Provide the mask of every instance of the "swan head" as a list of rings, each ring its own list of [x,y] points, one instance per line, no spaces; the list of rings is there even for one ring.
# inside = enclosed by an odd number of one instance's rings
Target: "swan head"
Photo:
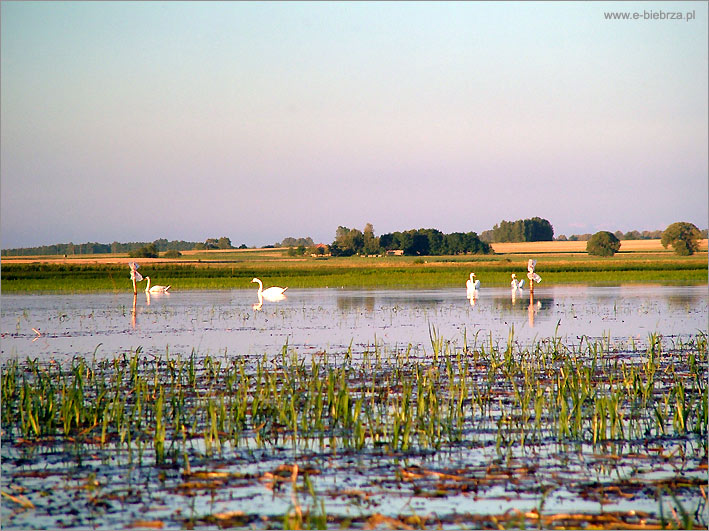
[[[253,283],[254,282],[259,282],[259,279],[257,278],[253,278],[251,282]]]
[[[516,274],[512,273],[514,274],[511,274],[511,278],[514,278],[512,279],[516,278]]]

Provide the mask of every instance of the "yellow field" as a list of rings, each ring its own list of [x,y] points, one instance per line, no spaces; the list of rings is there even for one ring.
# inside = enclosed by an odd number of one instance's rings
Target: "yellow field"
[[[131,259],[126,253],[115,254],[73,255],[66,257],[60,255],[40,256],[2,257],[2,264],[48,263],[99,264],[126,263],[137,259],[141,264],[160,263],[185,263],[198,264],[251,261],[260,260],[284,262],[306,262],[308,258],[286,256],[286,249],[274,248],[262,249],[198,250],[182,251],[182,259],[149,258]],[[514,254],[536,255],[541,254],[586,255],[586,241],[551,241],[544,242],[495,243],[490,244],[497,255]],[[673,255],[672,248],[665,249],[658,238],[651,240],[621,240],[620,252],[656,253]],[[708,250],[708,240],[704,239],[699,242],[700,253]]]
[[[587,241],[551,241],[549,242],[530,242],[508,243],[492,243],[492,247],[497,254],[526,254],[549,253],[585,253]],[[671,248],[665,249],[658,238],[651,240],[625,240],[621,241],[620,252],[673,252]],[[708,243],[708,239],[700,240],[700,250],[707,251]]]

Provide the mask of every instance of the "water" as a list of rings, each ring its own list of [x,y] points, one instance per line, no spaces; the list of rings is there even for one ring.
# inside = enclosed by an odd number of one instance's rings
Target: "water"
[[[370,444],[361,451],[317,445],[297,449],[286,442],[258,447],[251,436],[239,447],[226,446],[223,453],[209,456],[199,435],[185,445],[193,472],[227,474],[214,481],[187,474],[180,466],[155,466],[150,441],[129,451],[114,440],[105,446],[50,439],[36,446],[16,438],[2,442],[2,491],[25,496],[36,506],[29,511],[3,498],[2,526],[24,529],[65,527],[110,529],[136,526],[141,520],[164,522],[166,528],[215,527],[215,516],[244,510],[248,519],[227,521],[234,527],[277,528],[298,503],[317,513],[320,501],[326,504],[330,527],[372,524],[376,513],[395,520],[402,515],[419,515],[428,527],[456,528],[492,525],[488,515],[510,516],[543,508],[545,514],[580,512],[591,515],[618,512],[649,513],[657,521],[659,485],[692,483],[693,487],[674,487],[679,501],[701,525],[708,520],[706,502],[696,486],[706,477],[705,454],[696,435],[612,441],[594,446],[579,440],[544,439],[530,445],[495,446],[494,440],[472,440],[436,451],[428,448],[402,453]],[[708,305],[707,286],[548,286],[540,285],[531,304],[528,293],[513,300],[509,289],[484,288],[473,306],[461,290],[346,290],[338,289],[288,290],[286,299],[254,309],[255,291],[188,291],[148,297],[143,292],[134,300],[132,293],[3,295],[1,316],[2,362],[11,358],[68,361],[74,356],[106,358],[141,347],[145,353],[249,355],[278,356],[285,344],[305,357],[320,352],[361,352],[375,345],[396,351],[409,345],[423,357],[432,351],[431,334],[448,340],[457,347],[491,341],[506,344],[512,330],[520,346],[557,335],[566,345],[603,337],[621,350],[631,344],[641,350],[653,332],[670,340],[707,331]],[[315,496],[309,496],[301,474],[297,490],[287,482],[272,491],[266,475],[294,462],[311,470]],[[674,502],[668,493],[662,502],[667,516]],[[97,436],[98,427],[86,436]]]
[[[484,288],[472,306],[461,289],[417,290],[355,290],[333,289],[288,290],[285,301],[265,302],[260,311],[253,308],[256,298],[254,291],[189,291],[150,296],[139,292],[134,306],[132,293],[57,294],[3,295],[1,316],[2,358],[21,357],[59,360],[76,355],[112,356],[139,348],[156,355],[165,352],[211,354],[246,355],[279,353],[286,342],[301,354],[323,351],[342,352],[351,346],[356,352],[375,344],[387,348],[412,346],[425,352],[431,347],[430,331],[456,344],[477,341],[507,342],[511,329],[520,345],[557,334],[567,343],[577,343],[582,336],[593,338],[610,336],[614,341],[644,344],[650,332],[670,336],[684,336],[707,330],[708,308],[707,286],[651,286],[635,285],[604,287],[582,285],[537,287],[532,305],[527,292],[513,300],[509,288]]]

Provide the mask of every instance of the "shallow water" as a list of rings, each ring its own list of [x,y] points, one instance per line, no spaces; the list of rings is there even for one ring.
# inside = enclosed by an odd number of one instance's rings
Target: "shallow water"
[[[538,286],[531,305],[528,292],[513,299],[510,290],[503,288],[484,288],[472,306],[462,290],[357,290],[329,289],[289,290],[284,301],[264,303],[260,311],[252,308],[257,301],[254,291],[189,291],[150,296],[139,292],[133,312],[133,295],[129,293],[3,295],[0,328],[2,336],[2,358],[15,357],[59,358],[81,355],[111,356],[141,347],[144,352],[158,354],[166,351],[181,353],[224,353],[236,355],[277,354],[286,342],[301,354],[320,351],[341,352],[351,345],[356,352],[374,344],[390,348],[412,346],[425,352],[431,348],[430,330],[446,340],[462,345],[464,341],[507,341],[511,330],[519,344],[557,335],[569,343],[577,342],[581,336],[595,337],[610,336],[613,340],[643,345],[651,332],[675,337],[707,330],[708,308],[707,286]]]
[[[121,445],[113,438],[105,445],[96,443],[97,428],[81,443],[51,438],[34,444],[16,436],[3,438],[2,491],[25,495],[37,507],[27,511],[13,502],[3,514],[2,526],[24,529],[64,527],[124,528],[142,520],[162,521],[167,528],[215,527],[215,516],[243,509],[248,518],[228,520],[232,526],[262,528],[278,527],[297,502],[316,512],[323,502],[332,529],[352,521],[360,528],[378,513],[394,519],[413,514],[428,520],[427,527],[478,528],[476,515],[514,515],[513,511],[544,510],[545,514],[579,512],[591,515],[615,512],[656,514],[661,505],[668,515],[674,506],[668,490],[661,503],[656,492],[668,488],[701,525],[709,519],[706,498],[698,493],[707,472],[701,434],[609,440],[595,445],[582,440],[563,440],[544,434],[526,445],[512,444],[496,447],[495,436],[504,424],[501,409],[488,418],[472,419],[462,443],[435,451],[429,446],[402,452],[371,443],[359,451],[334,443],[329,432],[298,447],[284,438],[266,446],[256,445],[252,429],[239,445],[225,444],[223,452],[209,453],[199,434],[185,442],[174,440],[191,464],[192,474],[179,464],[157,466],[149,435],[140,446]],[[630,286],[612,287],[580,286],[538,286],[532,305],[527,292],[513,300],[509,289],[483,289],[473,306],[461,290],[289,290],[286,300],[252,308],[257,301],[254,291],[189,291],[149,297],[129,294],[11,295],[2,297],[2,362],[12,358],[68,361],[74,356],[106,358],[141,347],[145,354],[202,354],[277,357],[286,343],[303,358],[320,352],[361,354],[375,345],[394,353],[412,346],[419,361],[432,352],[431,334],[457,346],[495,342],[505,346],[512,330],[520,347],[557,335],[567,347],[583,338],[606,338],[623,357],[621,365],[630,367],[652,333],[659,333],[669,342],[707,330],[708,309],[707,287]],[[314,492],[310,497],[302,473],[297,483],[274,488],[273,473],[293,462],[310,471]],[[682,349],[665,355],[665,368],[676,365],[679,377],[684,374]],[[500,409],[510,393],[501,377],[498,400]],[[694,383],[687,372],[687,392]],[[655,390],[663,390],[660,377]]]

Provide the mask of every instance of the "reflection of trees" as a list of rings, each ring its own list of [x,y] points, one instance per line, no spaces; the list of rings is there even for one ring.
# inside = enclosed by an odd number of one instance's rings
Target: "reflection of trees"
[[[695,293],[689,294],[680,294],[668,295],[666,299],[668,306],[672,309],[679,310],[683,309],[689,311],[700,306],[700,301],[704,299],[706,294],[703,297]]]
[[[337,308],[341,310],[365,309],[368,313],[374,311],[376,299],[371,295],[346,295],[337,297]]]
[[[363,309],[369,312],[374,311],[377,304],[381,307],[390,308],[402,307],[420,309],[424,310],[429,309],[435,309],[442,304],[450,302],[450,300],[444,297],[437,297],[399,296],[367,294],[343,294],[337,296],[337,309],[342,310]]]

